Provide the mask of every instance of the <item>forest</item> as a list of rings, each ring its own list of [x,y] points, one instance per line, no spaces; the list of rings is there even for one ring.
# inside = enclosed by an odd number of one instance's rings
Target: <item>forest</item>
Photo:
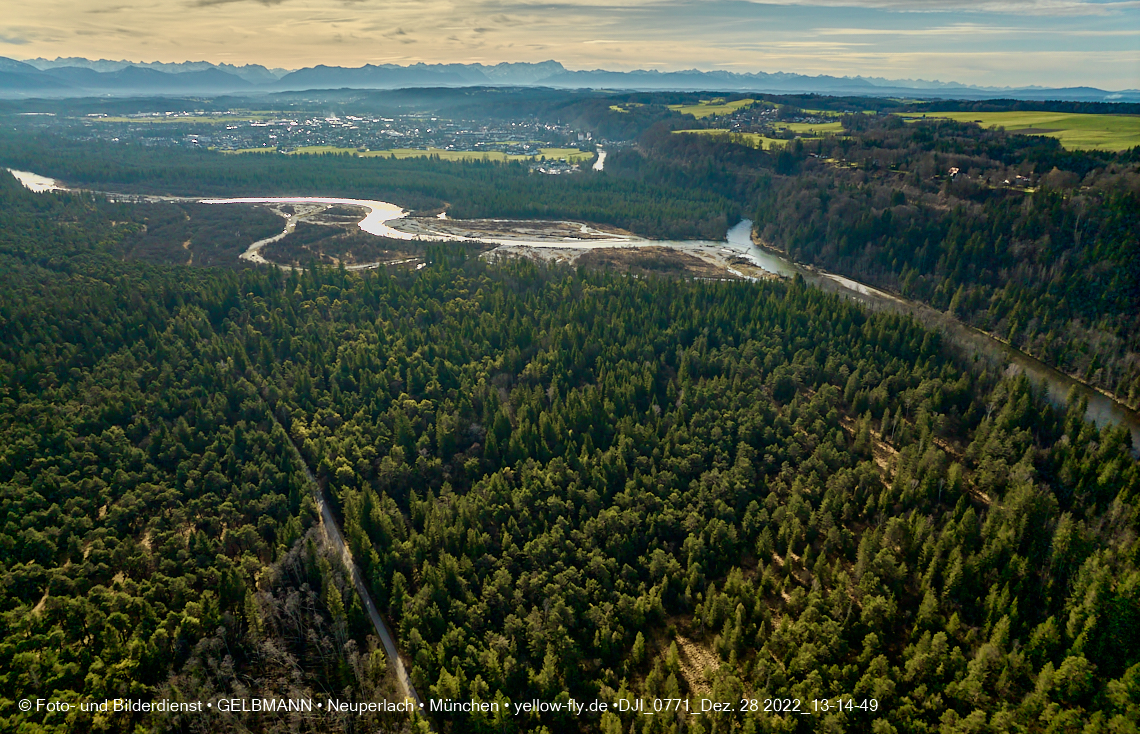
[[[635,149],[613,156],[606,168],[614,175],[715,192],[735,201],[752,203],[745,210],[756,225],[753,239],[798,261],[860,280],[950,313],[1136,408],[1140,401],[1140,152],[1067,151],[1050,138],[1010,134],[946,120],[907,123],[895,116],[850,115],[843,118],[844,134],[791,142],[779,151],[754,150],[743,136],[673,135],[665,126],[649,130]]]
[[[386,662],[339,560],[322,544],[306,464],[330,499],[374,596],[395,628],[415,686],[425,698],[486,701],[661,698],[875,700],[875,707],[797,715],[747,710],[700,716],[438,714],[430,724],[440,732],[1126,732],[1140,726],[1140,540],[1136,532],[1140,473],[1127,430],[1087,424],[1080,400],[1054,408],[1024,379],[960,360],[936,335],[906,317],[872,313],[796,281],[750,283],[624,275],[516,260],[488,263],[463,250],[432,246],[423,269],[374,271],[187,268],[131,255],[140,228],[119,219],[121,208],[90,194],[34,194],[0,178],[0,433],[0,729],[16,731],[415,731],[428,723],[394,717],[125,715],[20,713],[14,702],[39,696],[75,701],[121,696],[199,701],[221,696],[334,695],[353,702],[394,697]],[[734,171],[752,160],[776,192],[778,157],[713,142],[693,152]],[[677,166],[663,188],[697,177],[700,169]],[[630,153],[619,181],[633,179],[642,153]],[[811,165],[793,150],[792,171]]]
[[[1135,408],[1140,404],[1140,174],[1140,156],[1070,153],[1026,136],[1006,136],[952,123],[928,123],[912,127],[890,118],[874,123],[850,142],[828,140],[805,144],[805,156],[793,178],[771,178],[769,189],[757,196],[756,220],[759,238],[796,258],[879,285],[952,314],[1117,397]],[[825,163],[841,157],[846,166]]]

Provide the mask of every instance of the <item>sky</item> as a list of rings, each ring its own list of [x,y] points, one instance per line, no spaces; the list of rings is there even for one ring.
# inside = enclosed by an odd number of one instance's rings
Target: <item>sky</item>
[[[0,0],[0,55],[18,59],[69,57],[138,61],[248,63],[292,69],[315,65],[358,66],[368,63],[487,63],[556,60],[573,69],[687,69],[780,72],[951,81],[988,86],[1092,86],[1112,90],[1140,88],[1140,0],[797,0],[780,4],[737,0],[640,0],[575,2],[500,0],[41,0]]]

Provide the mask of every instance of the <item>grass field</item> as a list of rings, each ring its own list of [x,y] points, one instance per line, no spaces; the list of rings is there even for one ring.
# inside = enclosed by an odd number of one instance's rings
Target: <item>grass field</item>
[[[804,112],[815,116],[824,117],[840,117],[848,113],[842,112],[826,110],[801,108]],[[876,114],[876,110],[861,110],[860,112],[864,114]]]
[[[729,114],[743,108],[749,107],[757,102],[753,99],[744,99],[726,103],[722,97],[710,100],[703,100],[696,105],[669,105],[669,109],[675,110],[683,114],[689,114],[699,119],[709,116]]]
[[[730,137],[734,140],[741,140],[746,144],[765,150],[769,150],[782,147],[790,141],[771,138],[763,136],[757,133],[730,133],[724,130],[708,129],[700,129],[696,130],[683,130],[673,131],[676,133],[683,133]]]
[[[797,134],[806,133],[838,133],[843,131],[842,123],[838,122],[831,122],[827,123],[774,123],[777,127],[789,130]]]
[[[927,113],[926,118],[946,118],[964,122],[976,122],[984,127],[1004,127],[1007,131],[1028,134],[1047,135],[1059,139],[1066,149],[1089,149],[1118,151],[1140,145],[1140,116],[1061,113],[1034,111],[1013,111],[1009,112],[941,112]],[[910,120],[922,119],[920,115],[908,113],[900,116]]]
[[[558,159],[565,159],[570,162],[593,160],[596,154],[589,151],[583,151],[573,148],[540,148],[541,155],[549,159],[553,158]]]
[[[299,147],[289,153],[296,155],[344,154],[358,154],[357,148],[352,148],[324,145],[320,146],[305,146]]]
[[[232,150],[223,151],[224,153],[233,154],[262,153],[273,153],[277,152],[277,147],[265,147],[263,148],[256,148]]]

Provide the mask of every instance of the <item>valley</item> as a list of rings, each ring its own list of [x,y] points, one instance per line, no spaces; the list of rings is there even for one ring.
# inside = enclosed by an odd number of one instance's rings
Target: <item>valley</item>
[[[0,710],[0,727],[31,731],[440,732],[698,734],[759,732],[1128,731],[1140,718],[1129,692],[1140,679],[1136,332],[1137,160],[1130,150],[1068,150],[1057,140],[944,119],[902,121],[903,101],[698,93],[532,92],[504,123],[501,93],[460,91],[402,91],[392,97],[351,99],[330,91],[320,119],[397,119],[394,97],[440,128],[514,125],[604,147],[554,176],[527,161],[376,155],[327,139],[299,154],[230,154],[203,144],[151,145],[143,128],[176,132],[183,123],[77,122],[92,106],[131,121],[149,102],[78,101],[65,117],[1,115],[0,276],[0,688],[12,699],[199,701],[204,710]],[[190,99],[178,111],[192,127],[228,116]],[[230,702],[317,701],[323,708],[266,711]],[[803,714],[741,701],[796,701]]]

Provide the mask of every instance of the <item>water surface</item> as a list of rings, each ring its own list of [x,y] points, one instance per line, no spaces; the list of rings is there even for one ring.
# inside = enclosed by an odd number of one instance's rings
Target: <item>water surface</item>
[[[38,175],[34,173],[12,169],[6,169],[25,187],[34,192],[44,192],[62,190],[67,190],[54,179]]]

